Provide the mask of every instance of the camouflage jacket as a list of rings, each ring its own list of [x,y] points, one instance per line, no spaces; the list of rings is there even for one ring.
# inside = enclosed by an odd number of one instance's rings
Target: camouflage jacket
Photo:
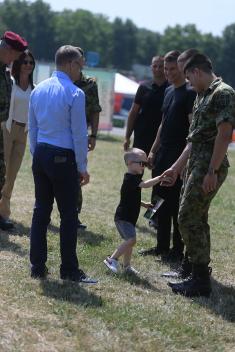
[[[6,65],[0,62],[0,122],[5,121],[8,119],[9,109],[10,105],[11,89],[12,84],[10,76],[10,72],[7,68],[6,70]]]
[[[214,146],[214,142],[218,132],[218,125],[222,122],[230,122],[234,128],[235,126],[235,91],[228,85],[223,82],[221,78],[216,78],[211,84],[206,92],[197,96],[194,103],[193,112],[193,117],[189,132],[188,139],[187,137],[188,142],[192,142],[192,151],[191,160],[193,154],[195,159],[202,161],[203,160],[207,165],[210,160]],[[229,165],[226,156],[223,163],[224,167]]]
[[[86,114],[88,125],[90,122],[92,113],[97,112],[101,112],[101,107],[99,104],[98,89],[97,84],[94,78],[85,76],[82,72],[81,76],[79,81],[74,82],[74,84],[84,91],[86,99]]]

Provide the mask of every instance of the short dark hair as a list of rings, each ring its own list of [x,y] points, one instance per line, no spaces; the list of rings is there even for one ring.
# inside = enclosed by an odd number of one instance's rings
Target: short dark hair
[[[25,58],[28,56],[32,59],[33,65],[33,69],[29,76],[29,82],[31,86],[32,90],[34,88],[33,77],[33,73],[35,66],[35,60],[33,54],[28,49],[20,55],[19,59],[14,61],[12,67],[11,73],[14,78],[17,85],[21,84],[20,83],[20,73],[21,67],[24,62]]]
[[[164,61],[167,62],[177,62],[177,60],[180,55],[180,51],[176,50],[175,50],[168,52],[164,57]]]
[[[155,60],[161,59],[164,60],[164,56],[162,55],[156,55],[152,57],[152,61]]]
[[[76,59],[81,57],[81,54],[77,48],[78,47],[76,47],[69,45],[64,45],[57,50],[55,56],[55,60],[56,66],[62,66]]]
[[[84,57],[85,56],[84,51],[81,47],[76,47],[77,51],[78,50],[82,57]]]
[[[184,73],[188,70],[190,71],[196,68],[198,68],[203,71],[207,73],[211,73],[213,69],[212,67],[212,63],[209,57],[203,54],[199,53],[198,53],[189,58],[184,67]]]
[[[186,50],[180,54],[177,60],[179,62],[186,62],[190,58],[196,54],[200,53],[198,52],[200,51],[194,48],[191,48]]]

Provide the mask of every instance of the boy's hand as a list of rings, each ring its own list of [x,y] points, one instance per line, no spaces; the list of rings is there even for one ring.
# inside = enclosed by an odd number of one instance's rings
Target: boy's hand
[[[152,208],[154,205],[153,204],[149,202],[145,202],[141,201],[141,206],[148,209],[148,208]]]

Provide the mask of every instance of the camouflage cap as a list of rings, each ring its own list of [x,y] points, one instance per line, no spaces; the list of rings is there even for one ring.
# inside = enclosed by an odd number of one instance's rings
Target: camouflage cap
[[[7,45],[8,45],[13,49],[20,52],[24,52],[28,47],[28,44],[26,40],[19,35],[15,33],[10,31],[6,31],[1,39],[3,39]]]

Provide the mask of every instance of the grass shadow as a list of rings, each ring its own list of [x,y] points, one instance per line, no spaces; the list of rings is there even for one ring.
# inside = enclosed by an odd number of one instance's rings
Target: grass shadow
[[[98,246],[102,242],[106,239],[105,238],[103,235],[95,233],[91,231],[83,230],[78,231],[78,240],[84,243],[86,243],[93,246]]]
[[[23,236],[30,237],[30,227],[26,226],[19,222],[15,222],[14,220],[14,228],[9,231],[9,234],[15,236]]]
[[[102,141],[109,142],[116,142],[120,143],[120,141],[124,140],[122,139],[124,138],[116,136],[109,134],[99,134],[97,139]]]
[[[140,286],[142,288],[150,290],[157,292],[159,292],[159,290],[146,279],[143,278],[138,275],[133,273],[134,274],[121,273],[116,275],[117,278],[122,281],[126,281],[130,283],[132,285]],[[109,273],[109,274],[113,276],[113,274]]]
[[[92,246],[98,246],[102,242],[106,239],[105,238],[103,235],[90,231],[84,230],[78,230],[78,241],[83,242],[81,243],[86,243]],[[48,231],[49,231],[56,235],[56,234],[59,235],[59,227],[54,225],[50,223],[48,227]]]
[[[86,307],[95,307],[97,308],[103,305],[102,297],[98,296],[91,292],[89,292],[81,286],[82,284],[75,283],[68,281],[59,281],[49,279],[51,280],[41,280],[40,285],[42,289],[45,296],[59,300],[68,302]]]
[[[223,284],[212,278],[211,280],[212,284],[212,293],[209,299],[201,298],[195,298],[194,300],[197,304],[207,308],[208,309],[217,315],[221,316],[224,320],[235,323],[235,288],[232,286],[227,286]]]
[[[156,230],[155,230],[147,225],[148,226],[140,225],[136,224],[136,229],[144,234],[148,235],[156,239],[157,235],[157,234]]]
[[[22,247],[16,243],[9,240],[9,233],[6,233],[6,231],[2,232],[1,230],[0,233],[0,245],[1,251],[10,251],[15,253],[23,257],[29,254],[28,253],[26,250],[22,249]]]

